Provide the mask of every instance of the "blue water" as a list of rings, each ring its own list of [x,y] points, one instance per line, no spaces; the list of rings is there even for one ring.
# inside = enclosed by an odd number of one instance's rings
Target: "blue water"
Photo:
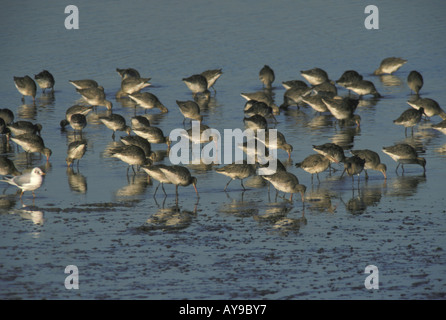
[[[10,299],[444,299],[446,283],[446,219],[444,186],[446,159],[446,137],[429,126],[442,120],[438,116],[423,122],[406,139],[403,128],[392,123],[408,106],[406,102],[411,96],[405,79],[411,70],[418,70],[425,77],[421,96],[433,98],[445,109],[446,53],[444,5],[441,1],[408,1],[376,2],[379,12],[379,30],[367,30],[364,26],[364,3],[356,1],[260,1],[78,1],[10,2],[1,9],[0,91],[3,107],[11,108],[17,120],[27,120],[42,124],[44,143],[54,151],[49,163],[35,154],[32,164],[43,168],[47,174],[35,200],[26,192],[22,202],[12,188],[2,184],[0,224],[0,298]],[[299,71],[317,67],[324,68],[334,81],[346,70],[354,69],[373,82],[383,97],[376,101],[367,97],[356,110],[362,119],[360,129],[336,127],[330,116],[320,116],[307,107],[297,109],[292,107],[278,115],[276,127],[294,147],[290,163],[285,152],[279,150],[278,156],[307,188],[305,205],[295,195],[292,203],[280,198],[257,177],[245,180],[246,192],[236,180],[223,192],[228,179],[214,171],[215,166],[189,165],[190,170],[198,179],[199,201],[192,187],[180,188],[177,208],[174,187],[166,186],[167,198],[159,189],[155,200],[153,196],[157,183],[149,183],[144,172],[126,176],[126,163],[107,156],[105,149],[115,144],[110,131],[96,119],[106,108],[90,113],[83,137],[88,140],[88,150],[77,169],[67,170],[65,162],[67,144],[73,139],[71,128],[61,132],[59,124],[67,108],[79,102],[80,97],[68,80],[93,79],[103,86],[116,112],[128,119],[145,111],[115,97],[121,83],[115,68],[135,68],[151,79],[149,88],[170,110],[161,116],[156,110],[149,111],[151,122],[167,133],[184,125],[175,101],[192,99],[191,93],[180,79],[209,69],[222,68],[224,73],[215,86],[217,91],[204,111],[205,124],[218,130],[242,128],[244,100],[239,93],[263,90],[257,74],[266,63],[275,71],[274,98],[279,106],[283,100],[282,80],[302,79]],[[312,184],[310,175],[293,166],[313,152],[312,145],[335,142],[349,148],[377,150],[388,169],[387,182],[379,172],[369,172],[370,180],[352,184],[350,177],[340,178],[340,172],[320,174],[321,182]],[[56,78],[55,95],[38,93],[35,106],[28,96],[23,104],[12,80],[13,76],[33,75],[48,69]],[[407,166],[404,175],[395,172],[396,163],[381,151],[381,147],[405,141],[425,150],[422,155],[427,161],[426,176],[419,166]],[[380,77],[371,75],[382,59],[391,56],[402,57],[409,62],[392,76]],[[22,170],[28,169],[23,151],[12,143],[1,150]],[[66,30],[64,9],[70,3],[79,8],[79,30]],[[379,268],[379,289],[366,290],[364,269],[369,264]],[[65,289],[66,265],[76,265],[79,270],[79,289]],[[278,228],[276,222],[285,217],[296,220],[293,228]],[[155,224],[153,218],[175,214],[169,225]],[[165,151],[165,145],[153,145],[154,150]],[[340,95],[348,94],[345,89],[337,88]],[[161,161],[169,165],[168,156]]]

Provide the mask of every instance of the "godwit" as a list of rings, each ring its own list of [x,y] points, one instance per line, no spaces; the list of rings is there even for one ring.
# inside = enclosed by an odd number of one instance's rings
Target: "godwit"
[[[258,114],[254,114],[253,116],[246,118],[246,116],[243,120],[244,124],[246,129],[250,129],[256,131],[260,129],[267,130],[268,126],[267,121],[263,116]]]
[[[186,119],[187,118],[192,120],[190,121],[195,120],[200,122],[203,120],[203,116],[200,113],[200,108],[198,104],[194,101],[189,100],[187,101],[182,101],[176,100],[176,102],[182,115],[184,116],[183,123],[183,125]]]
[[[296,163],[295,167],[299,167],[301,168],[305,171],[311,174],[311,179],[313,183],[313,175],[316,174],[317,176],[318,181],[320,181],[318,174],[326,170],[330,165],[330,160],[326,157],[321,154],[312,154],[304,159],[302,162]]]
[[[136,135],[140,136],[146,139],[151,143],[158,144],[162,143],[166,143],[169,149],[170,147],[171,141],[169,137],[164,135],[163,131],[160,128],[151,126],[150,127],[142,128],[134,128],[132,129]]]
[[[342,174],[341,173],[341,178],[346,171],[348,175],[352,177],[352,181],[354,181],[354,175],[358,175],[358,184],[359,182],[359,175],[364,169],[365,164],[365,160],[359,157],[354,155],[354,156],[346,158],[344,162],[344,170]]]
[[[208,89],[208,83],[206,77],[201,74],[196,74],[189,77],[181,79],[186,85],[188,88],[192,93],[194,97],[198,94],[200,93],[204,93],[209,90]]]
[[[52,153],[51,149],[47,148],[44,143],[43,139],[39,136],[38,135],[29,133],[24,134],[13,137],[10,139],[18,145],[20,145],[27,154],[36,152],[42,154],[46,156],[48,162],[50,157]]]
[[[434,100],[429,98],[419,98],[419,99],[412,101],[410,100],[406,102],[413,108],[416,109],[424,108],[424,114],[428,117],[432,117],[437,115],[439,116],[444,120],[446,120],[446,113],[440,106],[437,101]]]
[[[318,85],[324,82],[329,81],[329,79],[328,75],[326,71],[320,68],[312,68],[314,69],[304,70],[300,72],[303,77],[312,85]]]
[[[19,120],[8,125],[7,126],[12,134],[15,135],[20,135],[26,133],[38,134],[39,136],[42,129],[42,125],[38,123],[37,124],[31,123],[33,122],[23,120]]]
[[[358,81],[363,80],[363,76],[358,73],[357,71],[353,70],[348,70],[344,72],[339,79],[335,81],[337,84],[343,87],[345,87],[348,85],[350,85]]]
[[[240,179],[243,190],[247,190],[246,189],[243,184],[243,179],[245,179],[256,174],[256,167],[254,164],[250,164],[240,163],[242,164],[232,163],[234,164],[229,164],[223,167],[215,169],[217,170],[215,171],[226,176],[230,177],[230,179],[226,185],[224,189],[225,192],[227,188],[231,181],[235,180],[236,179]]]
[[[218,136],[214,135],[213,129],[206,125],[200,123],[199,128],[193,126],[184,132],[181,136],[189,140],[193,144],[197,145],[198,144],[201,149],[202,144],[206,144],[212,141],[215,143],[215,149],[214,151],[215,159],[218,159]],[[196,157],[200,158],[201,154],[195,155],[195,149],[192,149],[192,157]],[[199,130],[199,134],[196,134],[198,128]],[[206,159],[206,162],[211,160],[210,159]]]
[[[396,170],[397,172],[400,165],[402,166],[402,170],[404,173],[404,164],[417,164],[423,167],[424,174],[426,170],[426,162],[425,158],[419,157],[417,152],[415,148],[405,143],[395,144],[397,145],[387,147],[383,147],[383,152],[389,155],[392,159],[398,163]]]
[[[171,184],[171,182],[166,176],[162,170],[161,172],[161,168],[167,168],[167,165],[161,164],[156,165],[144,166],[140,167],[149,175],[149,177],[154,179],[158,181],[159,182],[158,186],[157,186],[153,196],[155,197],[155,196],[160,185],[161,185],[163,191],[166,196],[167,196],[167,194],[164,188],[164,183]]]
[[[328,81],[312,87],[308,92],[304,94],[304,96],[310,94],[311,92],[316,93],[316,94],[321,92],[326,93],[331,93],[335,95],[337,95],[337,88],[333,81]]]
[[[251,140],[248,136],[247,138],[250,140],[243,143],[238,144],[237,147],[242,150],[246,154],[248,159],[254,159],[252,160],[258,163],[265,161],[266,157],[270,156],[269,155],[269,150],[262,141],[258,140],[254,137],[253,136]]]
[[[86,127],[87,123],[86,116],[83,114],[79,113],[77,114],[73,114],[70,119],[69,123],[70,125],[73,129],[75,133],[78,132],[80,132],[81,137],[82,135],[82,130]]]
[[[264,177],[266,175],[273,175],[279,172],[284,171],[286,172],[287,170],[283,163],[278,159],[275,159],[271,160],[276,162],[276,163],[274,167],[275,168],[274,170],[270,168],[270,164],[271,165],[269,161],[267,163],[263,164],[259,164],[259,168],[261,168],[262,172],[258,171],[258,174],[262,177]],[[268,193],[270,190],[270,184],[272,184],[268,182]]]
[[[439,123],[434,125],[432,125],[432,129],[433,128],[443,133],[444,134],[446,134],[446,120],[444,120]]]
[[[81,89],[76,89],[77,92],[82,95],[83,99],[89,104],[93,106],[104,106],[109,110],[113,109],[112,108],[112,103],[106,99],[106,96],[103,87],[89,87],[91,88]]]
[[[264,66],[259,72],[259,78],[265,88],[270,89],[272,88],[272,83],[273,83],[275,79],[275,75],[273,69],[268,66],[269,65],[264,65]]]
[[[86,116],[93,108],[93,106],[73,105],[66,110],[66,118],[60,121],[60,125],[63,130],[68,124],[69,126],[71,118],[74,114],[81,114]]]
[[[270,142],[270,134],[269,130],[265,132],[265,138],[263,139],[258,135],[257,134],[255,138],[260,141],[269,149],[281,149],[287,152],[288,154],[288,160],[292,159],[291,158],[291,153],[293,150],[293,146],[288,143],[287,142],[285,136],[280,132],[276,130],[276,139],[275,144],[272,140],[272,138]]]
[[[45,90],[51,88],[52,90],[53,93],[54,91],[54,89],[55,81],[53,76],[49,71],[45,70],[41,71],[41,72],[34,76],[34,78],[39,86],[42,90],[42,92],[45,92]]]
[[[405,135],[407,135],[407,128],[410,127],[412,131],[412,136],[413,134],[413,127],[418,124],[421,120],[423,114],[425,114],[424,112],[424,108],[422,107],[418,109],[410,108],[404,111],[397,119],[393,120],[393,123],[397,125],[401,125],[405,127]]]
[[[27,75],[23,77],[13,77],[14,81],[14,83],[17,89],[22,96],[22,100],[24,103],[25,99],[25,96],[31,96],[34,102],[35,102],[36,91],[37,89],[36,85],[33,79]]]
[[[366,95],[373,95],[374,98],[378,98],[381,97],[381,96],[377,90],[373,82],[366,80],[360,80],[346,85],[345,88],[354,92],[359,95],[359,99]]]
[[[287,90],[293,87],[299,87],[308,88],[308,84],[301,80],[287,80],[289,81],[284,81],[282,82],[282,86]]]
[[[245,115],[250,116],[256,115],[257,114],[262,116],[265,118],[272,117],[277,124],[277,121],[274,115],[273,109],[270,107],[265,103],[260,101],[250,100],[245,103],[244,111]]]
[[[308,94],[312,90],[308,88],[300,86],[295,86],[288,89],[286,90],[283,96],[283,102],[280,106],[281,109],[285,109],[292,105],[297,105],[295,106],[299,107],[303,101],[303,97]]]
[[[157,96],[149,92],[138,92],[131,94],[128,96],[140,106],[145,109],[145,113],[149,109],[157,108],[163,113],[167,113],[168,109],[161,103]]]
[[[69,121],[70,121],[72,115],[75,114],[82,114],[86,116],[93,108],[92,106],[77,105],[73,105],[66,110],[66,120]]]
[[[33,192],[41,186],[43,181],[43,177],[45,174],[40,168],[36,167],[29,173],[27,173],[10,178],[6,177],[4,180],[0,180],[8,183],[17,187],[21,190],[20,198],[22,198],[23,193],[26,191],[31,191],[35,199],[35,193]]]
[[[390,57],[382,60],[379,67],[374,71],[374,75],[391,74],[398,70],[401,67],[406,63],[407,63],[407,60],[400,58],[394,57]]]
[[[259,92],[247,93],[241,93],[241,96],[248,101],[251,100],[262,102],[266,103],[268,106],[272,108],[274,116],[275,115],[279,115],[280,111],[279,107],[275,104],[272,95],[267,93],[263,91],[257,91]],[[246,104],[245,107],[246,109]]]
[[[414,70],[410,72],[407,78],[407,82],[410,89],[417,95],[419,95],[419,92],[422,87],[424,83],[422,75],[417,71]]]
[[[302,97],[302,102],[303,102],[307,104],[316,111],[321,113],[324,112],[329,112],[329,111],[326,105],[322,100],[323,98],[328,99],[333,99],[336,95],[336,94],[329,92],[320,92],[314,95],[309,95]]]
[[[121,142],[122,142],[126,145],[135,145],[141,148],[144,152],[147,158],[151,159],[153,161],[155,156],[152,151],[150,142],[148,140],[136,135],[129,135],[121,137],[120,138]]]
[[[199,195],[196,186],[197,182],[197,178],[191,175],[190,171],[185,167],[177,165],[162,167],[159,169],[164,173],[166,177],[170,182],[176,186],[176,198],[178,198],[178,186],[182,186],[186,187],[192,184],[196,193],[198,199]]]
[[[0,111],[0,119],[1,117],[4,121],[6,125],[12,124],[14,121],[14,113],[8,108],[1,108]]]
[[[122,80],[123,80],[130,77],[136,78],[140,78],[140,74],[136,69],[132,68],[128,68],[124,69],[116,68],[117,73],[120,75],[121,79]]]
[[[222,69],[210,69],[212,70],[207,70],[201,73],[201,75],[205,77],[207,81],[207,88],[209,89],[212,87],[214,89],[214,93],[216,93],[216,91],[214,87],[215,82],[219,79],[222,74],[223,74]]]
[[[98,88],[99,86],[99,85],[95,80],[89,79],[84,79],[80,80],[69,80],[69,84],[70,83],[77,89],[83,89],[94,88]]]
[[[342,162],[345,160],[345,156],[343,148],[338,145],[334,143],[326,143],[322,145],[313,145],[313,150],[326,157],[332,162],[337,163]],[[331,166],[330,164],[330,168],[331,170]]]
[[[144,151],[139,147],[135,145],[125,145],[121,146],[115,147],[109,150],[111,157],[115,157],[128,164],[127,171],[128,175],[129,168],[132,167],[134,173],[136,173],[133,165],[140,166],[151,164],[151,160],[146,158]]]
[[[130,77],[123,79],[121,82],[121,88],[116,94],[116,98],[119,98],[133,94],[151,85],[148,81],[152,80],[150,79],[152,78],[139,78]]]
[[[0,175],[6,176],[7,175],[11,175],[16,176],[21,174],[17,169],[15,166],[14,162],[5,156],[1,155],[0,158]]]
[[[78,141],[74,141],[72,142],[68,145],[66,162],[68,167],[72,166],[75,160],[77,160],[77,166],[79,166],[79,162],[82,157],[83,157],[86,151],[87,145],[87,141],[85,140],[82,140]]]
[[[354,155],[357,156],[362,159],[365,160],[364,170],[366,179],[368,179],[368,175],[367,170],[374,170],[378,171],[382,173],[385,179],[387,178],[386,172],[387,168],[385,164],[381,162],[379,155],[375,152],[371,150],[367,149],[362,149],[360,150],[353,150],[349,151]]]
[[[99,117],[99,120],[108,128],[112,130],[113,130],[112,138],[115,139],[115,132],[118,131],[123,131],[127,133],[128,134],[130,134],[132,129],[127,125],[126,126],[126,121],[124,117],[118,114],[113,113],[107,116]]]
[[[131,125],[132,129],[138,129],[150,127],[150,121],[147,117],[143,116],[135,116],[131,118]]]
[[[322,100],[327,107],[331,114],[338,120],[344,121],[351,120],[355,122],[358,127],[360,126],[360,121],[361,119],[359,115],[354,114],[358,105],[359,100],[346,97],[342,98],[342,97],[337,96],[332,99],[328,98],[322,98]]]
[[[299,184],[299,180],[294,174],[284,171],[280,171],[276,173],[271,175],[267,175],[261,176],[266,180],[270,182],[276,189],[276,197],[279,190],[285,193],[290,193],[290,201],[292,201],[292,197],[294,193],[300,193],[301,195],[302,202],[304,202],[304,195],[306,190],[306,186]]]

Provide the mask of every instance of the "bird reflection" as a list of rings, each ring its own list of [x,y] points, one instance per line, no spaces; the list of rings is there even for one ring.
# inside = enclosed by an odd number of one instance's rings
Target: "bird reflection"
[[[40,104],[43,106],[53,106],[55,101],[55,97],[54,92],[50,91],[48,92],[46,92],[42,93],[39,99]]]
[[[331,199],[337,197],[331,190],[326,188],[319,185],[315,189],[312,184],[312,188],[306,192],[306,201],[308,205],[309,210],[316,212],[325,212],[334,213],[337,206],[333,204]]]
[[[210,163],[205,163],[200,157],[199,161],[200,159],[199,163],[191,163],[187,165],[187,167],[195,172],[205,174],[206,172],[213,171],[213,167],[215,166],[214,162]]]
[[[379,100],[378,98],[371,98],[367,99],[361,99],[358,104],[358,108],[371,108],[376,106]]]
[[[252,176],[246,179],[245,186],[248,188],[254,188],[256,189],[261,188],[269,184],[264,178],[258,175],[254,175],[256,176]]]
[[[381,81],[384,86],[402,86],[404,83],[401,79],[394,75],[390,74],[387,74],[379,76],[379,80]]]
[[[127,97],[116,97],[116,101],[123,107],[125,108],[134,109],[134,112],[136,116],[137,107],[138,109],[138,104],[131,99],[126,96]]]
[[[387,186],[387,180],[381,183],[376,185],[370,185],[367,181],[363,186],[363,187],[357,190],[352,188],[352,195],[350,200],[346,204],[343,200],[341,196],[340,200],[345,206],[348,212],[355,215],[362,214],[366,211],[367,208],[371,206],[375,206],[381,201],[383,193]]]
[[[200,96],[202,95],[199,95],[193,100],[199,105],[201,112],[216,112],[218,109],[218,102],[216,98],[214,97],[207,97],[206,95],[203,97]]]
[[[359,193],[359,191],[357,196],[355,196],[355,190],[352,190],[352,196],[350,200],[346,203],[341,199],[345,206],[346,210],[352,214],[357,215],[363,214],[365,211],[367,207]]]
[[[210,92],[208,91],[206,92],[197,94],[194,98],[194,100],[198,105],[199,106],[201,111],[207,111],[211,100]]]
[[[401,198],[405,198],[412,197],[417,191],[419,185],[426,182],[426,174],[415,176],[408,175],[410,176],[397,176],[393,178],[388,182],[388,186],[386,196],[396,197]]]
[[[37,109],[35,104],[24,104],[20,106],[19,105],[17,113],[18,117],[24,120],[32,120],[36,119],[37,115]]]
[[[267,204],[266,208],[264,213],[255,215],[253,216],[254,220],[263,223],[265,222],[269,224],[273,224],[279,220],[285,218],[289,212],[293,209],[293,207],[290,203],[271,203]]]
[[[446,144],[443,145],[438,147],[433,150],[440,154],[445,155],[446,155]]]
[[[244,191],[240,193],[240,200],[236,200],[231,198],[228,192],[225,193],[228,199],[232,200],[230,203],[226,203],[222,205],[218,208],[218,212],[233,216],[242,218],[247,217],[251,217],[258,214],[259,210],[258,206],[259,202],[248,201],[244,201],[243,199]]]
[[[115,192],[115,196],[116,198],[137,196],[144,194],[149,184],[147,177],[145,173],[141,171],[141,172],[132,176],[127,176],[128,185],[125,186],[119,189]]]
[[[381,200],[382,196],[385,191],[387,187],[387,182],[385,179],[384,181],[375,185],[371,185],[367,180],[362,189],[362,193],[361,195],[363,199],[363,201],[366,205],[368,207],[373,206],[377,206]]]
[[[297,218],[287,217],[282,218],[275,222],[273,226],[272,227],[274,232],[276,232],[279,234],[283,236],[287,236],[291,233],[295,233],[299,232],[300,228],[303,226],[307,225],[307,218],[306,220],[304,209],[301,216]]]
[[[160,162],[162,162],[165,158],[169,156],[169,151],[167,150],[152,150],[152,157],[153,163]]]
[[[332,125],[334,121],[333,122],[333,118],[331,114],[322,114],[324,115],[319,115],[314,117],[309,121],[306,124],[306,126],[313,130],[325,129]]]
[[[4,194],[6,190],[6,188],[5,188],[2,195],[0,195],[0,213],[9,213],[11,209],[15,207],[17,200],[16,194]]]
[[[157,212],[149,217],[141,227],[137,228],[142,231],[152,231],[156,230],[169,231],[181,230],[186,228],[190,226],[194,219],[197,215],[197,209],[198,201],[195,206],[193,211],[181,209],[178,205],[166,208],[163,207],[157,210]]]
[[[345,150],[351,149],[354,145],[354,138],[359,135],[361,131],[359,127],[343,127],[339,132],[338,129],[331,139],[332,142],[340,146]]]
[[[71,191],[84,194],[87,192],[87,184],[86,177],[79,172],[79,169],[75,172],[71,166],[69,168],[68,166],[66,172],[69,186]]]
[[[31,220],[34,224],[39,225],[43,225],[44,221],[44,214],[42,211],[38,210],[38,208],[33,206],[29,206],[23,205],[22,209],[19,209],[18,212],[21,217],[27,220]]]

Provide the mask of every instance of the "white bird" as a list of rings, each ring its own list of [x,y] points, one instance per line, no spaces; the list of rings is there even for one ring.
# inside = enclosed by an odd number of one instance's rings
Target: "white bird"
[[[5,177],[5,179],[0,181],[6,182],[17,187],[21,190],[20,199],[25,191],[31,191],[35,199],[34,190],[38,189],[42,184],[45,173],[39,168],[35,166],[30,173],[26,173],[18,176],[15,176],[11,178]]]

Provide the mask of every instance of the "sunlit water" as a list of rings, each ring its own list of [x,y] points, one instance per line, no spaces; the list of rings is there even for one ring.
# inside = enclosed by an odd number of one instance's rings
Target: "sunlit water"
[[[41,166],[48,174],[34,201],[27,192],[21,202],[12,186],[2,185],[0,225],[0,297],[8,299],[390,299],[444,299],[446,283],[446,222],[445,197],[446,137],[429,126],[442,120],[438,116],[423,122],[406,138],[403,128],[392,123],[408,106],[406,102],[411,96],[405,79],[411,70],[418,70],[425,77],[421,96],[433,98],[444,107],[446,96],[444,91],[446,63],[444,6],[441,1],[378,3],[380,30],[367,30],[364,26],[364,3],[355,1],[318,2],[274,1],[136,1],[76,2],[80,15],[79,30],[67,30],[64,26],[66,4],[59,1],[32,2],[4,4],[0,16],[1,25],[0,82],[1,106],[13,110],[16,120],[28,120],[42,124],[44,142],[54,151],[49,163],[34,154],[32,166]],[[88,150],[77,169],[67,170],[65,162],[67,145],[73,138],[72,130],[61,131],[59,125],[68,107],[79,102],[80,97],[68,80],[93,78],[102,85],[113,104],[113,112],[121,114],[127,119],[145,112],[125,99],[115,100],[121,81],[115,69],[133,67],[151,79],[152,86],[145,90],[155,93],[170,111],[165,115],[151,109],[151,122],[168,133],[175,128],[183,128],[183,120],[175,101],[192,99],[191,93],[180,79],[209,69],[222,68],[224,73],[215,86],[217,92],[203,111],[205,124],[220,131],[243,127],[243,108],[245,101],[239,93],[263,90],[257,73],[266,64],[272,67],[276,75],[273,91],[278,106],[283,100],[282,80],[302,79],[299,71],[317,67],[324,68],[334,81],[346,70],[354,69],[373,82],[383,97],[377,101],[366,97],[356,112],[362,117],[361,128],[339,128],[330,116],[317,114],[308,107],[298,109],[292,107],[278,115],[276,127],[294,147],[290,163],[285,152],[279,149],[278,156],[307,188],[305,205],[296,194],[292,203],[280,197],[258,177],[245,180],[247,190],[243,192],[239,181],[233,181],[223,193],[228,179],[214,171],[215,166],[189,165],[190,170],[198,179],[199,201],[192,186],[181,188],[177,205],[174,186],[166,185],[167,198],[159,188],[155,200],[153,196],[157,183],[149,183],[144,172],[126,175],[127,164],[107,156],[105,150],[114,144],[111,131],[97,120],[104,108],[90,114],[83,136],[88,142]],[[377,150],[388,169],[387,182],[379,172],[371,172],[369,181],[352,182],[350,176],[340,179],[341,171],[320,174],[321,183],[293,165],[313,152],[312,145],[335,142],[349,148]],[[55,95],[38,93],[35,107],[28,96],[23,105],[12,81],[13,76],[33,75],[48,69],[56,78]],[[381,151],[381,147],[404,141],[416,144],[427,161],[426,176],[418,165],[406,166],[404,175],[395,172],[396,163]],[[379,77],[371,75],[382,59],[389,56],[402,57],[410,61],[392,76]],[[12,143],[1,151],[14,161],[20,171],[27,168],[23,150]],[[66,265],[76,265],[79,270],[79,290],[67,290],[64,285]],[[369,264],[379,268],[379,290],[366,290],[364,269]],[[152,145],[162,156],[165,145]],[[346,95],[347,91],[339,87],[339,94]],[[169,157],[160,161],[169,165]]]

